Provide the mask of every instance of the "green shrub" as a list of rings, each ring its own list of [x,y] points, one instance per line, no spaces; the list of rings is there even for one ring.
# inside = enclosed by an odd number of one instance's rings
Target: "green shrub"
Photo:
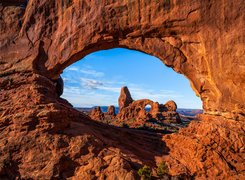
[[[142,179],[147,180],[151,179],[151,175],[152,175],[150,167],[149,167],[145,165],[143,167],[138,170],[138,174]]]
[[[167,165],[164,161],[162,162],[158,165],[157,171],[157,175],[160,177],[161,177],[166,174],[168,174],[169,170]]]

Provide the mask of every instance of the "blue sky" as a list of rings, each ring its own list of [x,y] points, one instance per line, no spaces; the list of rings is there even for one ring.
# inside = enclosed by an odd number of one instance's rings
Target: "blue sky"
[[[92,53],[75,63],[66,68],[61,76],[64,80],[65,85],[62,97],[66,99],[76,107],[90,107],[100,105],[100,106],[115,105],[117,106],[121,86],[128,86],[128,87],[134,100],[141,99],[150,99],[160,103],[164,103],[169,100],[174,100],[177,104],[179,108],[202,108],[202,104],[200,98],[196,96],[194,92],[191,88],[188,80],[182,75],[175,72],[170,68],[166,67],[158,58],[145,54],[141,52],[122,48],[116,48],[114,49],[99,51]]]

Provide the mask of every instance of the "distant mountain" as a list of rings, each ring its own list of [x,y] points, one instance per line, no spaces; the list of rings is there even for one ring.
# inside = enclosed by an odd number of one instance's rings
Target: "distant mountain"
[[[203,110],[201,109],[192,109],[182,108],[178,108],[177,111],[178,113],[183,115],[186,116],[196,116],[198,114],[202,114],[203,112]],[[74,108],[80,111],[87,112],[87,113],[91,111],[94,107],[76,107]],[[107,112],[108,106],[101,106],[102,113],[103,112]],[[118,113],[119,109],[119,107],[115,107],[116,114]],[[150,108],[146,108],[146,110],[150,110]]]
[[[202,114],[203,112],[203,110],[201,109],[192,109],[178,108],[177,111],[178,113],[186,116],[196,116],[198,114]]]

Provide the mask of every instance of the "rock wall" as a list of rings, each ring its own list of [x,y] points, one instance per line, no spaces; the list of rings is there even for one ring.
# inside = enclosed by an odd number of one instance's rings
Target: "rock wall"
[[[78,1],[29,0],[26,8],[21,7],[18,0],[1,0],[0,5],[0,124],[1,131],[0,136],[1,144],[0,175],[7,176],[12,179],[17,177],[28,178],[82,177],[89,178],[96,172],[101,171],[97,177],[103,176],[102,170],[94,165],[98,162],[96,154],[88,164],[94,170],[86,176],[82,173],[87,167],[83,162],[85,154],[89,155],[101,152],[100,157],[110,157],[99,167],[107,167],[106,174],[112,178],[118,176],[126,178],[133,177],[135,172],[135,165],[130,164],[120,154],[121,148],[115,150],[119,152],[117,157],[110,156],[115,149],[103,150],[115,144],[114,136],[106,138],[101,131],[92,131],[104,126],[100,124],[91,124],[85,121],[89,118],[73,110],[70,104],[56,95],[53,80],[57,79],[64,69],[88,54],[97,50],[121,47],[138,50],[156,56],[165,64],[188,78],[193,89],[202,100],[205,115],[210,121],[201,121],[199,125],[192,125],[181,132],[170,136],[171,141],[166,141],[170,154],[165,154],[171,168],[170,173],[177,174],[183,171],[202,177],[215,177],[224,178],[231,177],[241,179],[244,175],[244,128],[245,90],[245,34],[244,13],[245,5],[243,0],[232,1],[228,0],[218,1],[188,0],[184,1],[174,0],[148,1],[143,0],[121,1],[98,0],[84,1]],[[147,157],[160,152],[148,150],[136,149],[134,158],[139,162],[154,164],[155,158],[144,160],[142,153]],[[60,134],[71,127],[77,129],[72,124],[79,119],[83,119],[79,126],[82,133]],[[78,153],[73,154],[73,142],[80,142],[81,148]],[[197,165],[194,169],[189,162],[193,157]],[[129,157],[132,150],[127,149],[123,152]],[[126,135],[120,130],[114,130],[115,134]],[[136,142],[140,138],[135,138],[125,146]],[[191,146],[179,145],[186,140]],[[96,141],[87,140],[87,134]],[[118,162],[116,171],[112,171],[116,165],[112,163]],[[106,147],[102,142],[111,142]],[[58,143],[65,139],[69,143]],[[201,159],[198,154],[208,156]],[[71,172],[61,173],[68,168]],[[22,137],[29,137],[23,142]],[[73,168],[74,160],[77,164]],[[88,149],[86,143],[91,145]],[[213,135],[214,128],[217,132]]]
[[[15,71],[31,71],[53,79],[57,78],[64,68],[92,52],[102,49],[107,49],[115,47],[124,47],[139,50],[154,55],[176,71],[185,75],[190,81],[192,87],[202,100],[205,113],[225,116],[229,118],[241,118],[241,112],[244,108],[244,93],[239,90],[244,88],[244,22],[244,15],[242,11],[244,4],[242,0],[234,2],[227,1],[216,1],[204,2],[200,0],[188,0],[184,2],[172,0],[168,1],[117,1],[113,2],[107,1],[55,1],[47,0],[40,2],[36,0],[30,0],[26,9],[22,10],[19,6],[1,5],[1,12],[1,63],[4,67],[1,73],[9,73]]]

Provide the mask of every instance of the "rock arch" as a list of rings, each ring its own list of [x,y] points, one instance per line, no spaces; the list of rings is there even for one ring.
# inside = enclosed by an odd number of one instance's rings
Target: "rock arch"
[[[226,11],[221,11],[221,7],[228,6],[230,2],[205,3],[198,1],[189,1],[185,2],[173,1],[169,1],[147,3],[143,1],[123,1],[119,2],[101,1],[103,2],[92,1],[89,3],[86,1],[69,1],[69,5],[60,1],[51,2],[47,0],[41,3],[36,0],[30,0],[22,20],[22,27],[18,27],[18,17],[14,16],[11,22],[3,22],[3,34],[1,40],[1,54],[2,60],[6,67],[11,66],[11,68],[4,68],[5,73],[16,70],[20,68],[40,74],[52,79],[57,78],[64,68],[90,53],[100,49],[106,49],[116,47],[124,47],[141,51],[155,56],[162,60],[167,66],[172,67],[175,71],[183,74],[189,79],[193,89],[202,99],[205,113],[210,114],[222,115],[231,118],[239,118],[239,113],[244,107],[244,96],[240,97],[240,92],[236,87],[237,84],[244,88],[244,81],[242,77],[244,74],[243,65],[244,51],[235,49],[241,49],[244,39],[241,33],[232,31],[233,24],[239,24],[241,17],[237,11],[230,14]],[[234,47],[229,46],[220,46],[221,42],[234,44]],[[218,34],[215,28],[215,24],[223,29]],[[221,20],[225,16],[230,19],[226,23]],[[221,12],[220,16],[212,16],[217,11]],[[229,80],[231,74],[234,75],[234,80]],[[241,74],[237,75],[236,66]],[[9,16],[7,10],[4,15]],[[18,52],[11,50],[18,48]],[[17,7],[15,11],[21,11]],[[15,27],[9,27],[11,23]],[[9,9],[8,5],[4,9]],[[208,6],[213,6],[210,10]],[[230,53],[233,49],[235,53]],[[217,54],[222,54],[222,56],[217,56]],[[233,32],[229,34],[228,30]],[[233,20],[234,17],[239,17]]]
[[[198,152],[204,156],[206,151],[210,152],[212,157],[217,157],[213,151],[205,149],[203,144],[207,143],[210,145],[212,140],[218,143],[220,147],[224,147],[224,143],[239,144],[235,147],[240,147],[242,140],[234,142],[232,138],[222,139],[221,133],[216,136],[221,141],[217,141],[211,136],[203,137],[202,128],[209,134],[215,128],[222,132],[229,131],[237,137],[242,134],[242,127],[244,123],[245,92],[240,90],[245,89],[245,63],[244,59],[245,53],[244,16],[243,9],[245,9],[243,0],[238,0],[234,2],[228,0],[220,1],[209,1],[195,0],[179,1],[175,0],[165,1],[112,1],[108,0],[74,1],[30,0],[25,10],[19,7],[15,0],[3,0],[0,9],[1,18],[0,43],[0,85],[1,121],[0,127],[10,127],[16,132],[39,130],[46,132],[59,132],[69,126],[74,117],[87,118],[73,111],[69,103],[55,95],[55,87],[52,80],[57,79],[63,69],[88,54],[97,50],[118,47],[123,47],[138,50],[156,56],[168,66],[173,68],[176,72],[184,74],[189,80],[194,91],[202,98],[205,115],[201,118],[205,120],[199,125],[193,124],[188,128],[193,129],[190,137],[187,130],[183,131],[181,137],[177,134],[169,137],[173,141],[166,140],[170,149],[173,150],[167,161],[172,162],[171,173],[180,174],[185,167],[192,173],[206,174],[211,176],[216,173],[202,167],[208,167],[209,161],[207,157],[200,163],[200,158],[190,155],[196,164],[202,164],[194,167],[190,164],[187,157],[178,157],[184,153],[189,154],[188,147],[182,146],[186,151],[179,153],[176,143],[183,142],[183,137],[188,136],[185,143],[193,146],[195,150],[199,145],[193,142],[198,138],[204,151]],[[234,176],[233,168],[239,173],[242,169],[230,159],[231,153],[239,163],[239,148],[232,153],[225,145],[226,151],[221,155],[229,164],[221,170],[226,172],[224,176]],[[221,157],[216,159],[218,164],[224,163]],[[211,141],[204,141],[206,137]],[[181,162],[175,159],[182,158]],[[220,171],[218,166],[214,167]]]

